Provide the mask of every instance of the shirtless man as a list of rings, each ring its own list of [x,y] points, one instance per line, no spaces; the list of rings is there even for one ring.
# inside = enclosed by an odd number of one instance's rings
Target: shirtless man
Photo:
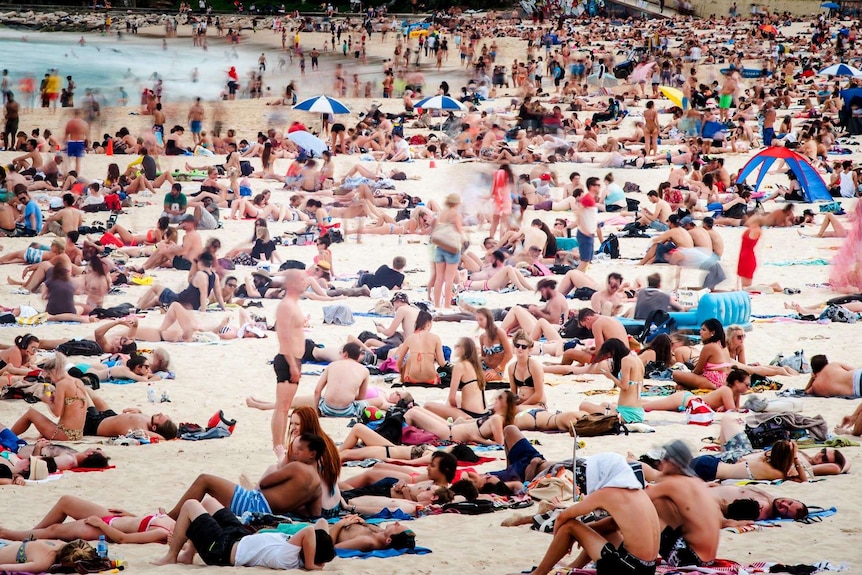
[[[376,398],[365,400],[370,378],[368,369],[360,363],[361,349],[357,343],[346,343],[342,350],[342,358],[329,364],[322,373],[314,392],[313,405],[323,417],[359,417],[367,406],[383,407],[384,402],[383,398]],[[294,405],[298,406],[303,403],[298,397]],[[329,387],[325,397],[322,392]]]
[[[68,121],[65,127],[64,136],[66,143],[67,156],[75,159],[75,168],[76,173],[81,174],[81,160],[84,156],[89,135],[89,125],[80,116],[80,109],[74,109],[74,117]]]
[[[34,175],[41,170],[43,163],[43,158],[41,154],[38,150],[38,141],[34,139],[29,139],[26,144],[26,152],[23,154],[12,159],[12,164],[18,172],[24,175]]]
[[[714,227],[715,223],[712,217],[706,216],[702,222],[702,227],[709,234],[712,245],[712,251],[719,259],[722,257],[724,249],[724,242],[722,237]]]
[[[167,515],[176,520],[184,503],[189,500],[201,501],[208,494],[239,517],[246,511],[273,514],[285,514],[289,513],[311,517],[319,517],[321,513],[321,482],[317,469],[320,461],[327,448],[321,436],[305,433],[295,439],[290,454],[290,462],[276,468],[261,478],[258,489],[247,489],[230,481],[213,475],[200,474]]]
[[[195,146],[201,143],[202,124],[204,119],[204,109],[201,103],[201,99],[199,96],[190,108],[188,114],[188,119]]]
[[[645,124],[644,129],[644,136],[646,144],[645,155],[658,154],[657,141],[660,131],[660,127],[658,121],[658,113],[655,107],[655,103],[651,100],[647,102],[643,115]]]
[[[191,270],[194,259],[201,254],[203,250],[201,237],[197,230],[197,223],[193,215],[187,213],[181,220],[179,226],[184,232],[182,244],[178,246],[165,244],[157,249],[141,266],[144,271],[160,267],[171,267],[182,270]]]
[[[87,388],[89,404],[87,408],[83,430],[84,435],[90,436],[111,437],[124,436],[131,430],[142,430],[151,438],[171,440],[177,438],[177,426],[168,415],[161,413],[146,415],[136,408],[126,408],[119,414],[110,409],[106,401],[97,393]]]
[[[565,296],[558,291],[556,280],[545,278],[538,282],[536,290],[540,295],[540,300],[547,303],[542,307],[531,304],[525,307],[519,306],[512,307],[501,322],[501,329],[510,334],[518,329],[523,329],[528,333],[532,332],[539,319],[544,319],[553,325],[561,325],[567,320],[569,308]]]
[[[398,522],[390,523],[383,527],[367,523],[358,515],[347,515],[330,527],[330,533],[336,549],[352,549],[362,551],[368,551],[388,549],[415,549],[415,535],[412,530]]]
[[[725,77],[725,81],[720,89],[719,96],[719,122],[726,122],[730,117],[729,112],[733,103],[733,99],[738,87],[736,72],[734,72]]]
[[[862,369],[856,369],[841,362],[834,362],[830,363],[825,355],[816,355],[811,358],[812,375],[805,389],[805,394],[822,397],[847,397],[862,398]]]
[[[653,204],[653,211],[650,212],[645,209],[639,210],[638,224],[649,227],[658,231],[667,231],[667,222],[672,210],[670,204],[659,196],[658,192],[654,190],[650,190],[647,195],[647,199]]]
[[[569,365],[575,362],[586,364],[590,363],[595,352],[600,349],[603,343],[609,339],[614,338],[618,339],[628,346],[628,336],[624,326],[620,321],[613,317],[597,315],[591,308],[582,308],[578,314],[578,321],[581,326],[592,331],[595,343],[592,347],[580,349],[569,349],[563,353],[561,365]]]
[[[622,275],[616,272],[611,272],[607,278],[607,285],[601,290],[594,293],[591,298],[591,308],[600,315],[615,316],[620,314],[622,304],[625,298],[625,293],[621,288],[623,280]]]
[[[688,232],[692,239],[694,247],[703,249],[709,253],[713,253],[713,249],[711,236],[707,230],[702,227],[698,227],[690,217],[685,217],[680,220],[680,225]]]
[[[77,232],[83,222],[82,212],[74,206],[75,202],[75,196],[70,193],[65,193],[62,197],[63,207],[55,213],[46,218],[41,231],[41,235],[48,233],[53,233],[58,236],[65,237],[68,233],[73,231]]]
[[[758,487],[714,484],[708,484],[708,494],[717,501],[724,517],[722,528],[751,525],[756,521],[782,518],[795,520],[807,518],[809,512],[807,506],[799,500],[788,498],[776,498]]]
[[[658,465],[662,475],[660,481],[647,488],[647,493],[654,504],[663,528],[661,538],[660,553],[666,563],[673,567],[710,565],[716,558],[723,518],[718,502],[709,496],[709,489],[691,468],[691,452],[684,442],[676,440],[664,446],[664,456]]]
[[[301,358],[305,355],[304,316],[298,304],[298,300],[307,287],[308,277],[302,270],[289,270],[284,279],[285,294],[276,311],[276,330],[279,346],[279,353],[274,357],[273,367],[277,377],[276,396],[276,407],[273,413],[271,425],[273,449],[279,450],[284,447],[289,412],[300,381],[301,371]]]
[[[680,220],[676,214],[671,214],[668,219],[669,229],[658,236],[652,239],[651,244],[644,257],[639,263],[641,265],[656,263],[667,263],[665,258],[666,254],[676,248],[690,248],[694,246],[691,235],[684,228],[679,225]]]
[[[387,353],[389,349],[398,347],[408,337],[413,334],[419,309],[411,305],[407,294],[403,292],[396,292],[390,301],[395,310],[395,315],[387,328],[375,319],[374,324],[381,337],[364,337],[361,333],[359,338],[348,337],[349,342],[357,342],[368,351],[377,352],[384,348]]]
[[[614,465],[613,472],[603,473],[583,499],[560,513],[555,522],[554,537],[544,557],[531,575],[544,575],[552,571],[557,562],[565,556],[576,542],[581,548],[581,552],[570,567],[583,567],[590,561],[596,561],[598,575],[654,575],[656,567],[656,559],[659,549],[660,523],[654,505],[623,458],[618,456],[619,461],[608,460]],[[611,516],[595,523],[583,524],[579,518],[599,509],[606,511]]]

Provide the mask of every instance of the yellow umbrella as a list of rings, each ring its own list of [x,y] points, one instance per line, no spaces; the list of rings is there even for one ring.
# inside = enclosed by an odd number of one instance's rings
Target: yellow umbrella
[[[663,95],[669,99],[674,104],[684,110],[689,108],[688,98],[685,98],[682,90],[667,86],[660,86],[659,89]]]

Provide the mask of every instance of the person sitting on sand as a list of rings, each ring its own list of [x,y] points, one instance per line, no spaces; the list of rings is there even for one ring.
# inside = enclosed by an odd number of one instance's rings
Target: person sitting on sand
[[[441,338],[431,332],[433,321],[432,316],[427,311],[419,311],[416,318],[413,334],[409,335],[398,348],[396,353],[398,360],[398,370],[401,375],[401,381],[407,384],[423,383],[436,384],[440,381],[435,367],[447,364],[443,354]]]
[[[415,548],[415,533],[407,527],[396,521],[388,524],[384,527],[374,524],[369,524],[361,517],[357,515],[347,515],[330,527],[330,533],[337,549],[351,549],[368,552],[376,550],[391,549],[398,550]]]
[[[537,283],[536,290],[540,296],[540,301],[546,302],[544,306],[530,305],[525,307],[515,306],[509,309],[501,324],[501,328],[508,334],[520,328],[531,334],[541,318],[553,325],[563,325],[568,317],[569,309],[565,296],[556,290],[557,284],[554,279],[544,278]]]
[[[508,391],[501,393],[496,397],[492,406],[493,412],[488,413],[478,419],[471,419],[456,423],[450,423],[445,419],[421,407],[413,407],[404,414],[405,422],[436,435],[442,440],[489,445],[499,444],[503,443],[503,429],[513,423],[516,410],[516,396]]]
[[[530,575],[545,575],[553,570],[555,566],[577,543],[581,548],[581,552],[570,567],[581,568],[591,561],[596,561],[597,573],[612,573],[616,575],[651,575],[655,573],[656,561],[659,551],[661,525],[655,506],[630,467],[621,456],[609,453],[603,454],[602,471],[593,481],[587,480],[588,492],[582,500],[567,508],[557,516],[553,540],[539,565],[532,571]],[[582,522],[579,518],[599,509],[607,512],[611,519],[605,530],[594,524],[597,529]]]
[[[468,337],[461,337],[453,348],[453,352],[457,354],[457,358],[452,367],[451,380],[447,403],[426,402],[424,408],[444,418],[478,418],[486,414],[487,408],[484,394],[485,386],[484,374],[481,367],[475,341]]]
[[[180,513],[167,555],[153,564],[162,565],[181,563],[191,564],[196,553],[209,566],[265,567],[273,569],[291,569],[320,570],[336,556],[333,541],[328,532],[327,522],[322,519],[289,535],[280,532],[272,533],[256,533],[241,523],[236,516],[213,498],[206,498],[201,502],[190,500],[185,502]]]
[[[23,530],[12,530],[0,527],[0,538],[18,541],[26,541],[32,538],[43,539],[58,539],[64,541],[72,541],[77,539],[94,540],[103,535],[111,542],[124,544],[167,543],[174,529],[175,521],[162,513],[156,513],[142,517],[132,515],[120,509],[104,507],[72,495],[62,495],[39,523],[31,529]],[[72,522],[64,522],[69,517]]]
[[[149,438],[171,440],[177,437],[177,426],[168,415],[161,413],[150,415],[143,414],[138,408],[126,408],[119,414],[112,410],[102,396],[94,391],[88,389],[87,394],[88,403],[83,430],[85,435],[90,436],[113,437],[124,436],[131,430],[143,430]]]
[[[44,573],[57,565],[74,572],[76,567],[94,562],[99,558],[96,549],[82,539],[77,539],[71,542],[63,544],[57,541],[49,540],[34,540],[24,541],[19,545],[13,545],[0,540],[0,569],[8,573]]]
[[[641,391],[643,387],[644,371],[644,366],[635,353],[631,351],[625,343],[615,338],[604,341],[601,347],[596,353],[592,363],[596,364],[607,361],[611,365],[599,368],[599,372],[612,381],[620,390],[619,400],[616,405],[607,402],[600,404],[589,402],[582,402],[578,410],[597,415],[617,413],[622,423],[642,423],[645,418],[644,409],[641,400]]]
[[[862,397],[862,369],[856,369],[842,362],[829,362],[827,355],[814,355],[810,362],[812,373],[805,389],[805,394],[821,397],[849,397],[858,398]]]
[[[56,352],[54,358],[47,360],[42,366],[43,372],[50,382],[40,399],[47,405],[52,413],[60,419],[55,423],[35,408],[29,408],[10,428],[15,435],[20,436],[32,426],[36,428],[40,436],[50,440],[77,441],[82,438],[85,419],[87,391],[81,380],[71,377],[67,372],[67,359],[62,353]]]
[[[191,278],[187,287],[179,293],[175,293],[171,289],[159,284],[153,285],[139,300],[136,307],[140,309],[148,309],[157,305],[168,306],[176,302],[189,309],[198,310],[206,310],[211,293],[215,296],[219,306],[223,311],[225,307],[221,289],[215,289],[219,285],[214,267],[215,261],[213,254],[208,251],[204,251],[195,259],[196,271],[190,274]]]
[[[168,514],[172,518],[178,518],[185,502],[189,500],[201,501],[205,496],[210,495],[236,515],[242,515],[245,511],[273,514],[284,514],[289,513],[311,517],[321,516],[321,482],[318,470],[321,460],[327,454],[325,441],[319,436],[305,432],[293,441],[291,453],[292,460],[260,479],[259,489],[247,489],[226,479],[206,474],[199,475]]]
[[[712,318],[703,322],[700,328],[700,335],[703,346],[694,369],[690,372],[677,370],[673,371],[673,381],[678,385],[690,389],[706,389],[713,390],[725,385],[730,367],[734,365],[730,360],[723,326],[719,320]]]
[[[750,365],[746,364],[745,345],[744,343],[746,335],[744,329],[740,326],[732,325],[725,329],[728,354],[735,367],[751,374],[759,375],[764,377],[783,376],[793,376],[798,375],[797,371],[785,366],[759,365],[758,364]]]
[[[704,395],[695,396],[691,391],[678,391],[670,395],[644,401],[643,405],[644,411],[661,411],[684,412],[696,397],[716,412],[733,411],[740,411],[740,397],[749,391],[750,378],[748,373],[738,368],[734,368],[728,373],[725,385]]]

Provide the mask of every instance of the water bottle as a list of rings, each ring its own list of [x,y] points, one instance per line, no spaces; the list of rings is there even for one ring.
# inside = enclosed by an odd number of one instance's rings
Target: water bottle
[[[155,389],[154,388],[152,384],[148,384],[147,394],[147,398],[149,403],[156,403],[157,398]]]
[[[399,234],[398,237],[398,245],[402,245],[403,241],[403,235]]]
[[[108,557],[108,546],[105,535],[100,535],[99,538],[96,549],[99,557],[105,559]]]

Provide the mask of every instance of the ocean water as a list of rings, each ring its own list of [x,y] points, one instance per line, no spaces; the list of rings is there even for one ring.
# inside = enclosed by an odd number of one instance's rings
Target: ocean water
[[[163,80],[163,101],[187,101],[199,96],[205,99],[217,99],[225,88],[228,68],[235,66],[240,76],[240,83],[246,85],[247,74],[257,69],[257,62],[260,52],[239,46],[234,49],[220,40],[211,39],[208,51],[192,46],[190,38],[168,39],[166,51],[159,39],[137,37],[123,33],[122,40],[118,40],[116,34],[105,36],[86,34],[84,46],[78,45],[81,34],[20,32],[0,29],[0,68],[9,70],[11,90],[18,94],[20,80],[27,75],[34,78],[36,89],[47,71],[53,68],[58,70],[65,88],[67,75],[71,75],[76,85],[75,94],[76,102],[80,102],[87,88],[96,90],[104,105],[118,105],[121,86],[128,94],[128,106],[139,106],[142,88],[155,86],[156,75]],[[198,71],[198,82],[192,80],[195,67]]]

